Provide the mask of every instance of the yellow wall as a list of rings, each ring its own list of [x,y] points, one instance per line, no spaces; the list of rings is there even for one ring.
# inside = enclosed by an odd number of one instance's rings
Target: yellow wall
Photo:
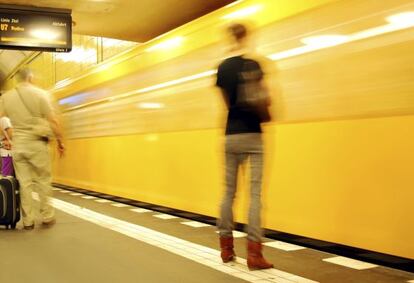
[[[414,175],[411,170],[414,159],[414,134],[406,129],[414,128],[414,116],[326,122],[274,125],[266,128],[266,161],[264,195],[264,226],[268,228],[414,259],[413,192]],[[217,216],[218,206],[223,188],[222,132],[217,130],[205,130],[188,132],[136,135],[69,140],[67,157],[60,161],[56,159],[54,165],[55,181],[66,184],[213,216]],[[246,189],[239,193],[241,198],[236,209],[237,221],[246,221]]]

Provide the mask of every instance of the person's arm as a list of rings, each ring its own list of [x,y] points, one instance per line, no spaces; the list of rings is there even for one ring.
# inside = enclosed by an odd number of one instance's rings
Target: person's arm
[[[8,150],[11,150],[11,145],[12,147],[11,140],[12,142],[13,131],[11,127],[9,127],[4,130],[4,131],[6,135],[5,139],[3,141],[3,147]]]
[[[63,156],[65,149],[65,147],[63,143],[63,132],[60,124],[58,119],[53,111],[50,111],[48,116],[47,117],[48,120],[52,130],[56,138],[57,144],[57,149],[60,156]]]
[[[229,96],[224,87],[226,78],[225,77],[225,73],[223,70],[222,64],[220,64],[220,66],[218,68],[216,81],[216,85],[220,90],[222,97],[228,109],[230,106]]]
[[[12,132],[12,126],[8,117],[2,117],[0,121],[0,125],[2,133],[4,137],[2,141],[3,143],[3,147],[8,150],[12,149],[11,148]]]
[[[0,101],[0,118],[1,118],[5,116],[6,116],[6,115],[4,107],[3,99],[1,96]]]
[[[65,149],[65,147],[63,143],[63,131],[57,116],[50,102],[48,93],[44,93],[41,97],[41,101],[40,106],[41,114],[47,119],[55,137],[57,142],[57,150],[61,158],[63,156]]]
[[[230,107],[229,96],[224,89],[220,88],[221,93],[224,101],[228,109]]]
[[[5,130],[5,131],[7,134],[9,139],[12,140],[13,133],[13,129],[10,127]]]

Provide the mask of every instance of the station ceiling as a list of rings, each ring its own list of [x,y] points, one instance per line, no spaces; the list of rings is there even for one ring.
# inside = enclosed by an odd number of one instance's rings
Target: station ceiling
[[[5,4],[72,9],[72,17],[75,24],[73,32],[77,34],[99,36],[139,42],[144,42],[159,35],[230,3],[236,0],[0,0],[0,4]]]
[[[144,42],[206,14],[235,1],[236,0],[0,0],[0,4],[32,6],[41,7],[71,9],[73,22],[74,22],[73,33],[77,34],[106,37],[139,42]],[[0,50],[0,83],[28,56],[33,52],[19,51]]]

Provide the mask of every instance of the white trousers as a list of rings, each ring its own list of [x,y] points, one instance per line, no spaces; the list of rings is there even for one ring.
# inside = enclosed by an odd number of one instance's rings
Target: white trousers
[[[50,204],[50,198],[52,193],[51,178],[51,166],[48,146],[46,142],[38,140],[20,139],[17,138],[13,140],[13,146],[12,153],[16,176],[20,184],[22,215],[24,226],[31,226],[34,222],[34,216],[32,191],[34,190],[38,193],[40,202],[40,211],[43,222],[48,222],[54,219],[55,215],[54,209]]]

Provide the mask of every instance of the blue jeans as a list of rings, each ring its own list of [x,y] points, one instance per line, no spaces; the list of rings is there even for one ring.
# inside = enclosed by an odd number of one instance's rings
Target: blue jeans
[[[227,237],[232,236],[232,232],[234,228],[233,213],[233,204],[237,188],[237,180],[238,170],[241,164],[249,160],[251,173],[250,184],[250,203],[247,229],[248,239],[257,242],[261,242],[262,233],[261,228],[261,200],[263,161],[263,147],[260,133],[246,133],[242,134],[226,135],[226,142],[225,150],[226,160],[226,190],[221,205],[220,217],[218,221],[218,229],[221,237]]]

